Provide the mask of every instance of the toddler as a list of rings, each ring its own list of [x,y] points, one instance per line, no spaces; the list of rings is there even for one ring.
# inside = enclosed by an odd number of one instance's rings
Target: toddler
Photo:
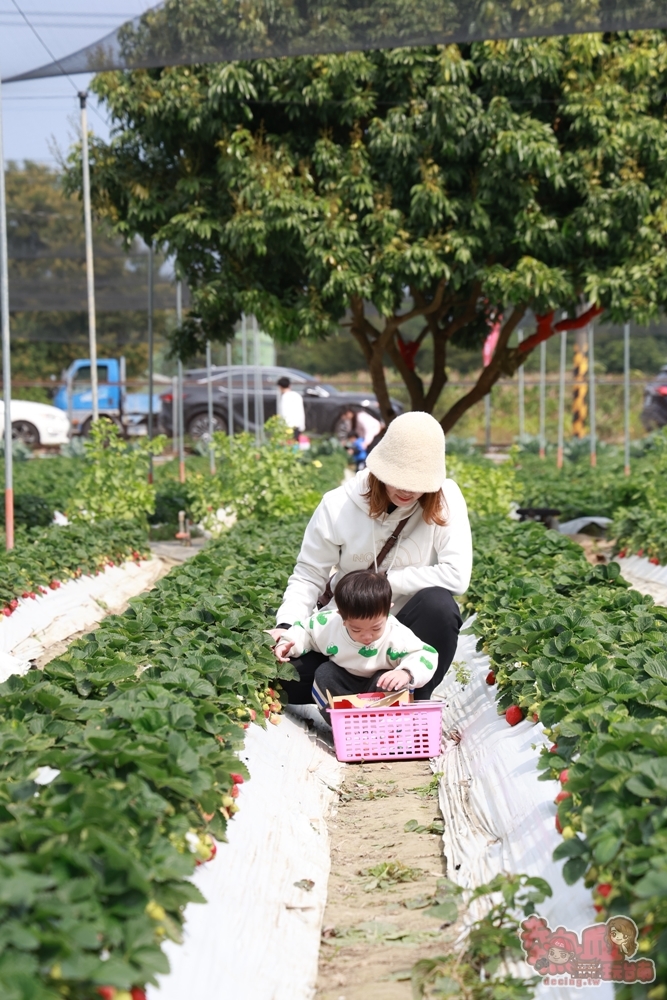
[[[390,614],[392,591],[386,575],[369,570],[359,570],[347,574],[337,583],[334,594],[337,608],[317,612],[306,622],[295,622],[280,638],[274,648],[276,657],[282,662],[313,650],[326,654],[331,658],[316,669],[312,693],[315,701],[322,711],[328,706],[326,692],[335,695],[366,693],[381,690],[388,692],[423,687],[431,678],[438,662],[438,652],[432,647],[425,644],[410,630]]]

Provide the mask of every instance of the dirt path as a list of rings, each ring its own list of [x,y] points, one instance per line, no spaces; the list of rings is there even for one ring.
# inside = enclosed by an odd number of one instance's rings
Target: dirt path
[[[455,929],[426,914],[424,899],[435,892],[438,879],[445,875],[441,836],[429,833],[405,832],[405,826],[411,819],[428,828],[439,815],[436,785],[428,761],[348,766],[338,807],[330,822],[332,864],[323,929],[316,1000],[411,1000],[410,967],[419,959],[446,953],[455,935]],[[383,878],[361,873],[393,862],[405,867],[404,875],[413,879],[375,888],[369,887]],[[420,908],[405,907],[404,902],[421,901]]]

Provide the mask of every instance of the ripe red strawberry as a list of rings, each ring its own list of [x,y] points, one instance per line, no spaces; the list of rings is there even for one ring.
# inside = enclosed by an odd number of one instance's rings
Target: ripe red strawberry
[[[146,1000],[146,995],[145,991],[141,988],[137,987],[133,987],[130,991],[130,995],[133,1000]]]
[[[620,550],[618,554],[618,557],[621,558],[625,558],[626,556],[627,551],[624,547],[624,549]]]
[[[656,557],[651,557],[649,560],[650,563],[654,565],[659,566],[660,562],[658,558]]]
[[[246,730],[248,729],[250,724],[248,723],[244,723],[242,726],[243,729]]]
[[[231,796],[235,798],[239,796],[239,791],[238,787],[235,783],[231,788],[230,792]]]
[[[555,826],[559,834],[562,834],[562,829],[559,818],[557,815],[555,818]]]
[[[505,711],[505,717],[508,724],[513,727],[521,721],[524,717],[522,710],[517,705],[512,705]]]
[[[264,711],[264,717],[268,719],[270,715],[270,710],[266,709]]]
[[[28,596],[32,599],[36,599],[37,598],[37,594],[34,592],[30,592]]]
[[[539,721],[539,717],[538,713],[534,712],[532,716],[534,723],[538,723]]]
[[[638,557],[642,557],[644,553],[644,551],[642,547],[641,549],[639,549],[637,553]]]
[[[486,679],[486,683],[489,685],[494,685],[496,682],[496,677],[494,672],[492,671],[491,671],[487,674]]]
[[[11,616],[12,612],[11,608],[7,606],[2,609],[2,613],[5,617]]]
[[[561,791],[557,795],[554,801],[557,804],[571,797],[571,792]]]
[[[19,605],[19,603],[17,599],[12,599],[9,603],[9,607],[10,607],[12,611],[17,609]]]
[[[230,776],[234,784],[243,784],[244,780],[243,776],[237,773],[232,772]]]
[[[50,582],[49,586],[51,590],[55,590],[59,588],[60,586],[60,582],[56,580],[54,580]]]
[[[21,596],[22,596],[23,599],[27,599],[31,597],[31,596],[30,592],[23,592]]]
[[[41,593],[43,594],[47,594],[48,592],[47,588],[44,587],[40,585],[38,588]]]
[[[560,784],[564,785],[568,782],[569,774],[568,769],[565,769],[560,772],[559,778]]]
[[[102,986],[97,989],[98,995],[104,1000],[112,1000],[116,992],[116,988],[109,986]]]
[[[612,890],[612,885],[608,883],[602,883],[596,887],[599,894],[605,898],[607,898]]]
[[[558,752],[558,748],[557,744],[553,744],[549,749],[550,754],[551,753],[556,753]]]
[[[601,913],[604,909],[603,905],[594,904],[594,908],[597,913]]]

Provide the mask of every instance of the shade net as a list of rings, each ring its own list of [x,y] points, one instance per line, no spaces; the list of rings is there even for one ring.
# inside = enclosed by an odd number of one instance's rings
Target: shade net
[[[532,36],[667,27],[667,2],[661,0],[509,0],[293,0],[167,0],[89,46],[58,61],[10,78],[20,80],[86,72],[301,55]]]

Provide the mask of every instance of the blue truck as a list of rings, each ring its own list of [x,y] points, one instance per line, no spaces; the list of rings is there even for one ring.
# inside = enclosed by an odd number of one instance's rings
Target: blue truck
[[[126,436],[147,434],[149,404],[149,395],[145,393],[128,393],[126,387],[126,372],[125,357],[118,359],[99,359],[97,363],[99,416],[111,420],[120,427]],[[89,359],[76,359],[62,375],[63,384],[58,390],[53,401],[54,405],[67,413],[70,420],[72,434],[87,435],[92,421],[92,410],[91,371]],[[157,431],[161,405],[160,394],[153,394],[154,427]]]

